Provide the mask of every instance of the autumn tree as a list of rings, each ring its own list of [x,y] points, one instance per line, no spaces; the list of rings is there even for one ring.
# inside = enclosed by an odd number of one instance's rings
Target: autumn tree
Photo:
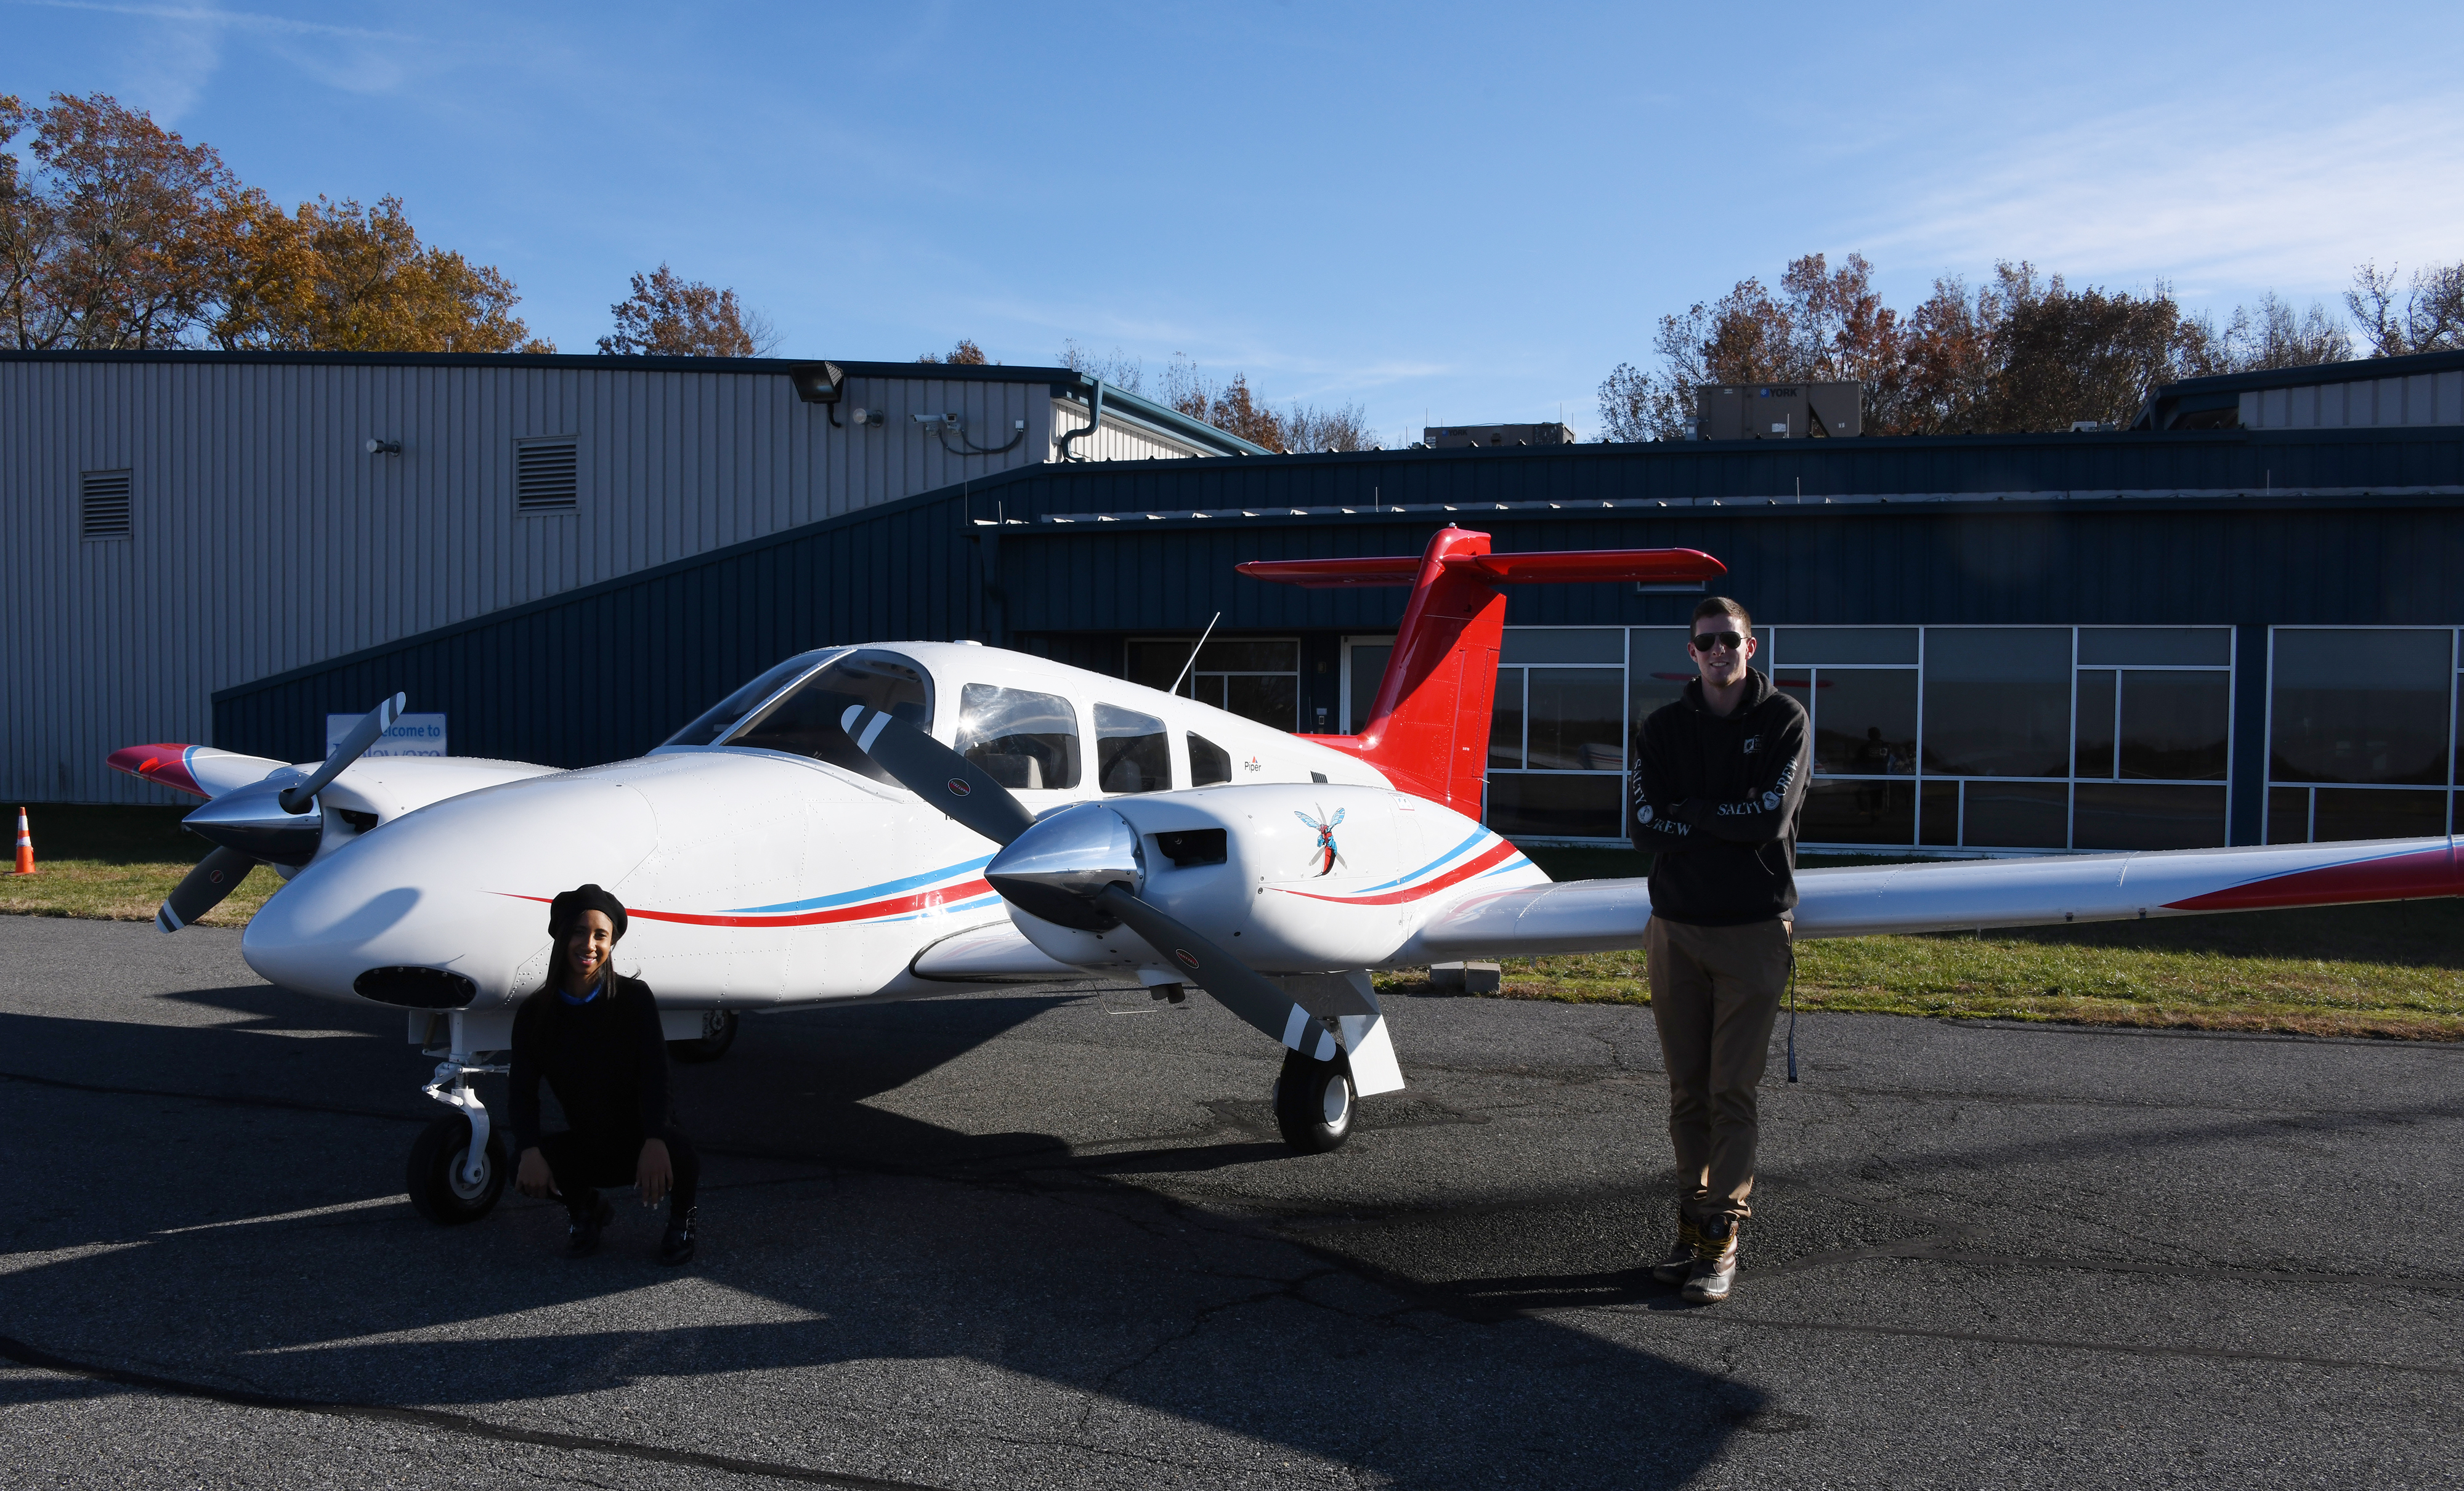
[[[2416,271],[2399,297],[2396,267],[2381,273],[2372,262],[2356,271],[2354,285],[2343,298],[2377,358],[2464,348],[2464,262]]]
[[[742,306],[734,291],[680,279],[665,261],[652,274],[631,275],[631,296],[610,307],[616,331],[597,341],[601,354],[698,357],[749,357],[764,355],[778,343],[778,334],[766,318]]]
[[[103,94],[81,99],[54,95],[50,108],[33,111],[14,97],[0,97],[0,151],[31,128],[26,161],[9,153],[0,180],[0,310],[14,344],[21,349],[132,349],[174,347],[209,314],[225,205],[239,192],[236,179],[209,145],[191,144]]]
[[[1357,403],[1319,406],[1295,400],[1278,417],[1285,449],[1295,452],[1368,450],[1380,448],[1375,432],[1368,426],[1365,408]]]
[[[971,339],[961,338],[947,355],[924,354],[915,359],[920,363],[953,365],[987,365],[988,359],[979,345]]]
[[[208,335],[225,349],[458,352],[553,352],[553,343],[532,337],[513,309],[518,298],[513,281],[493,267],[472,264],[459,253],[422,244],[397,198],[385,197],[373,208],[321,198],[290,213],[253,190],[231,205],[217,273],[222,302]]]

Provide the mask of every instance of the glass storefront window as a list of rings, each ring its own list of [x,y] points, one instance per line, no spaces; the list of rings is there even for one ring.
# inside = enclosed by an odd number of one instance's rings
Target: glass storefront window
[[[2321,787],[2315,792],[2311,833],[2315,842],[2427,837],[2447,833],[2447,792],[2420,790],[2371,791],[2361,789]]]
[[[1509,839],[1521,834],[1537,838],[1613,838],[1620,836],[1624,779],[1621,775],[1525,773],[1493,775],[1488,778],[1485,820],[1490,829]]]
[[[1952,776],[2057,778],[2067,775],[2071,753],[2072,630],[2066,627],[1927,627],[1925,635],[1924,770]]]
[[[2336,628],[2279,628],[2275,635],[2271,701],[2270,780],[2285,782],[2447,785],[2452,756],[2448,735],[2452,719],[2453,631],[2340,627]]]
[[[1125,647],[1129,680],[1158,690],[1169,690],[1187,669],[1180,694],[1286,732],[1300,727],[1300,645],[1297,639],[1208,639],[1192,663],[1191,650],[1197,638],[1132,639]]]
[[[2226,842],[2226,788],[2080,781],[2075,788],[2072,847],[2083,850],[2159,849],[2222,846]]]
[[[1535,770],[1623,772],[1625,766],[1624,728],[1618,713],[1622,680],[1617,669],[1532,668],[1526,670],[1526,766]]]
[[[1918,727],[1918,671],[1913,669],[1859,669],[1824,668],[1817,669],[1810,693],[1813,715],[1815,770],[1821,774],[1865,776],[1912,776],[1916,768]]]
[[[2115,774],[2115,739],[2119,684],[2114,669],[2082,669],[2077,674],[2074,776],[2084,778],[2111,778]]]
[[[1859,780],[1816,778],[1809,786],[1800,824],[1800,840],[1805,843],[1885,845],[1908,845],[1914,841],[1916,824],[1916,785],[1913,781]]]
[[[2231,674],[2220,670],[2177,671],[2123,670],[2122,676],[2118,774],[2123,778],[2180,780],[2223,780],[2227,776],[2231,692]]]
[[[1916,665],[1920,657],[1919,627],[1788,626],[1771,628],[1767,634],[1769,651],[1758,662],[1782,662],[1791,667],[1832,665]]]
[[[2068,846],[2068,784],[2014,780],[1970,780],[1964,783],[1963,844],[1974,847],[2045,849]]]

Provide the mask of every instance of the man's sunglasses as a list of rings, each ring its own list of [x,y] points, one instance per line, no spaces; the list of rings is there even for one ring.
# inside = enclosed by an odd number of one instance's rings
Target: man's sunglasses
[[[1693,634],[1690,640],[1691,647],[1698,652],[1707,653],[1718,647],[1726,647],[1732,651],[1739,649],[1746,638],[1736,631],[1729,630]]]

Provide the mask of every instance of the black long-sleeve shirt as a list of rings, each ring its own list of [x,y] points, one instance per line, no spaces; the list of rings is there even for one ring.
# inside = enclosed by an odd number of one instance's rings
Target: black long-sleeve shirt
[[[1741,925],[1779,917],[1797,904],[1793,879],[1797,821],[1810,777],[1812,740],[1805,709],[1774,689],[1767,673],[1749,669],[1740,704],[1725,718],[1705,708],[1700,679],[1688,684],[1682,699],[1654,713],[1638,732],[1628,826],[1635,846],[1656,853],[1649,883],[1653,912],[1675,922],[1705,926]]]
[[[580,1004],[568,1003],[554,986],[529,996],[517,1012],[513,1026],[509,1105],[517,1153],[537,1145],[540,1132],[539,1083],[544,1078],[575,1132],[666,1138],[671,1122],[665,1035],[651,992],[644,982],[608,971],[596,997]]]

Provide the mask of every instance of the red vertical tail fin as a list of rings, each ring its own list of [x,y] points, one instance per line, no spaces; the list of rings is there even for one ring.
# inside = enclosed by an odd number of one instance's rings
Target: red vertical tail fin
[[[1399,788],[1474,818],[1480,817],[1506,604],[1501,584],[1534,582],[1700,581],[1725,573],[1725,566],[1707,555],[1687,549],[1493,554],[1489,535],[1450,526],[1436,533],[1420,557],[1252,561],[1237,568],[1252,578],[1316,588],[1409,585],[1413,589],[1368,719],[1357,735],[1303,736],[1374,765]]]

